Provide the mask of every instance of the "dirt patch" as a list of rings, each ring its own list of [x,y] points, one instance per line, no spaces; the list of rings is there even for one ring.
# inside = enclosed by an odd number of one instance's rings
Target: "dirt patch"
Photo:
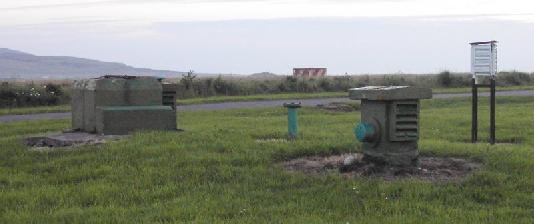
[[[390,181],[405,179],[417,179],[439,183],[448,182],[460,182],[470,173],[475,170],[480,168],[482,164],[460,158],[444,157],[420,157],[418,167],[394,167],[381,165],[368,162],[363,159],[363,154],[345,154],[322,157],[318,156],[306,157],[283,162],[281,165],[287,170],[291,172],[302,172],[311,175],[336,172],[348,178],[361,177],[379,177],[385,180]]]
[[[290,141],[288,139],[280,138],[267,138],[263,139],[256,139],[256,143],[286,143]]]
[[[330,102],[332,103],[324,104],[318,104],[317,107],[318,108],[330,111],[339,112],[351,112],[356,111],[360,109],[360,104],[356,103],[336,102]]]
[[[56,148],[75,147],[85,145],[93,145],[102,144],[106,142],[110,141],[119,140],[128,136],[122,135],[101,135],[79,132],[66,132],[64,133],[55,133],[49,134],[42,136],[31,136],[23,139],[23,143],[28,146],[32,147],[32,150],[37,151],[47,151]]]

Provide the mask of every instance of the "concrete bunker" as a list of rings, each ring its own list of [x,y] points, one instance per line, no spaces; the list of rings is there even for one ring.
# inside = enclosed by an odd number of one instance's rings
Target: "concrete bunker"
[[[123,135],[138,130],[176,130],[176,84],[163,84],[161,79],[155,77],[137,76],[104,76],[99,78],[75,81],[72,90],[72,129],[78,131],[109,135]]]

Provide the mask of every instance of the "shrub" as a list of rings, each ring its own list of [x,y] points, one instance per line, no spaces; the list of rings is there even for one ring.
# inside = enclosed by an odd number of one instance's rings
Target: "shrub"
[[[45,85],[45,92],[48,94],[56,96],[63,96],[64,94],[64,93],[61,86],[56,84],[50,83],[49,83]]]
[[[41,106],[47,106],[63,104],[68,102],[70,98],[65,93],[60,85],[48,84],[42,87],[35,87],[34,85],[16,86],[11,87],[6,85],[3,85],[0,91],[0,107],[4,108],[7,107],[18,107]]]
[[[453,78],[450,72],[448,71],[444,71],[440,73],[439,73],[437,77],[438,86],[439,85],[443,87],[451,87],[451,86],[453,82]]]
[[[529,74],[522,72],[513,71],[511,72],[502,72],[498,74],[497,78],[497,82],[502,85],[506,85],[510,86],[517,85],[524,85],[532,83],[532,78]]]

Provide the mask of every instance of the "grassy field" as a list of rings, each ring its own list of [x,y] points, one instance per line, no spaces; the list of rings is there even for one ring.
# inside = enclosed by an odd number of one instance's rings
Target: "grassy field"
[[[211,103],[234,102],[247,101],[270,100],[298,99],[328,98],[337,97],[345,97],[349,94],[346,92],[323,92],[319,93],[292,93],[270,94],[266,94],[243,96],[216,96],[200,98],[180,99],[177,101],[178,105],[187,105],[196,104]]]
[[[140,132],[125,140],[98,146],[86,146],[74,151],[32,152],[20,143],[24,135],[67,129],[70,125],[68,120],[8,123],[0,125],[0,223],[81,223],[150,223],[154,222],[233,223],[534,223],[534,139],[534,127],[534,97],[499,97],[497,101],[497,136],[499,140],[519,139],[523,144],[504,144],[493,146],[486,144],[468,144],[470,129],[470,99],[428,100],[423,102],[420,149],[424,155],[431,155],[464,157],[483,162],[484,167],[459,184],[437,184],[413,180],[388,182],[375,178],[345,179],[335,174],[315,176],[287,173],[275,164],[288,159],[309,155],[323,155],[360,151],[360,144],[355,141],[351,129],[359,119],[359,113],[328,112],[313,108],[303,108],[300,112],[300,140],[293,142],[258,142],[257,139],[284,137],[286,132],[286,111],[282,108],[189,112],[180,112],[178,124],[186,132]],[[487,138],[487,108],[481,105],[480,138]]]
[[[199,104],[212,103],[233,102],[248,101],[271,100],[298,99],[328,98],[339,97],[346,97],[348,92],[323,92],[321,93],[296,93],[274,94],[255,95],[245,96],[218,96],[177,100],[178,105],[186,105]],[[16,108],[0,108],[0,115],[19,114],[48,113],[53,112],[66,112],[70,111],[70,105],[60,105],[58,106],[26,107]],[[466,93],[472,90],[469,88],[436,88],[432,90],[435,93]],[[524,90],[530,90],[534,89],[534,86],[510,86],[508,87],[499,87],[497,91]],[[486,92],[490,89],[482,88],[481,87],[480,92]]]
[[[59,105],[57,106],[49,106],[29,107],[9,108],[0,108],[0,117],[1,115],[20,114],[25,114],[42,113],[63,112],[70,111],[70,105]]]
[[[257,95],[243,96],[218,96],[199,98],[183,99],[177,101],[179,105],[187,105],[194,104],[211,103],[232,102],[245,101],[268,100],[298,99],[324,98],[339,97],[347,97],[348,93],[346,92],[323,92],[319,93],[296,93],[274,94]],[[435,93],[466,93],[471,92],[471,88],[464,87],[462,88],[434,88],[433,91]],[[530,90],[534,89],[534,86],[508,86],[506,87],[498,87],[498,91],[521,90]],[[478,90],[481,92],[489,92],[489,88],[482,88]]]
[[[470,93],[471,91],[471,87],[463,87],[459,88],[433,88],[433,93]],[[497,87],[496,91],[503,91],[522,90],[534,90],[534,86],[526,85],[522,86],[505,86]],[[489,88],[479,88],[478,92],[489,92]]]

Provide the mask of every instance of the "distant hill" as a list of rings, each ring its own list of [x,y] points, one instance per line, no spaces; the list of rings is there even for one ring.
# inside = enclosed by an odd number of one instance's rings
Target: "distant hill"
[[[48,78],[53,79],[97,77],[104,75],[138,75],[168,77],[181,77],[184,72],[164,70],[156,70],[145,68],[137,68],[121,63],[109,62],[80,58],[64,56],[38,56],[26,53],[5,48],[0,48],[0,78],[7,79],[11,78],[30,79],[39,79]]]
[[[266,79],[270,78],[274,78],[279,77],[279,76],[273,73],[267,72],[262,72],[260,73],[256,73],[249,75],[249,77],[256,78],[266,78]]]

